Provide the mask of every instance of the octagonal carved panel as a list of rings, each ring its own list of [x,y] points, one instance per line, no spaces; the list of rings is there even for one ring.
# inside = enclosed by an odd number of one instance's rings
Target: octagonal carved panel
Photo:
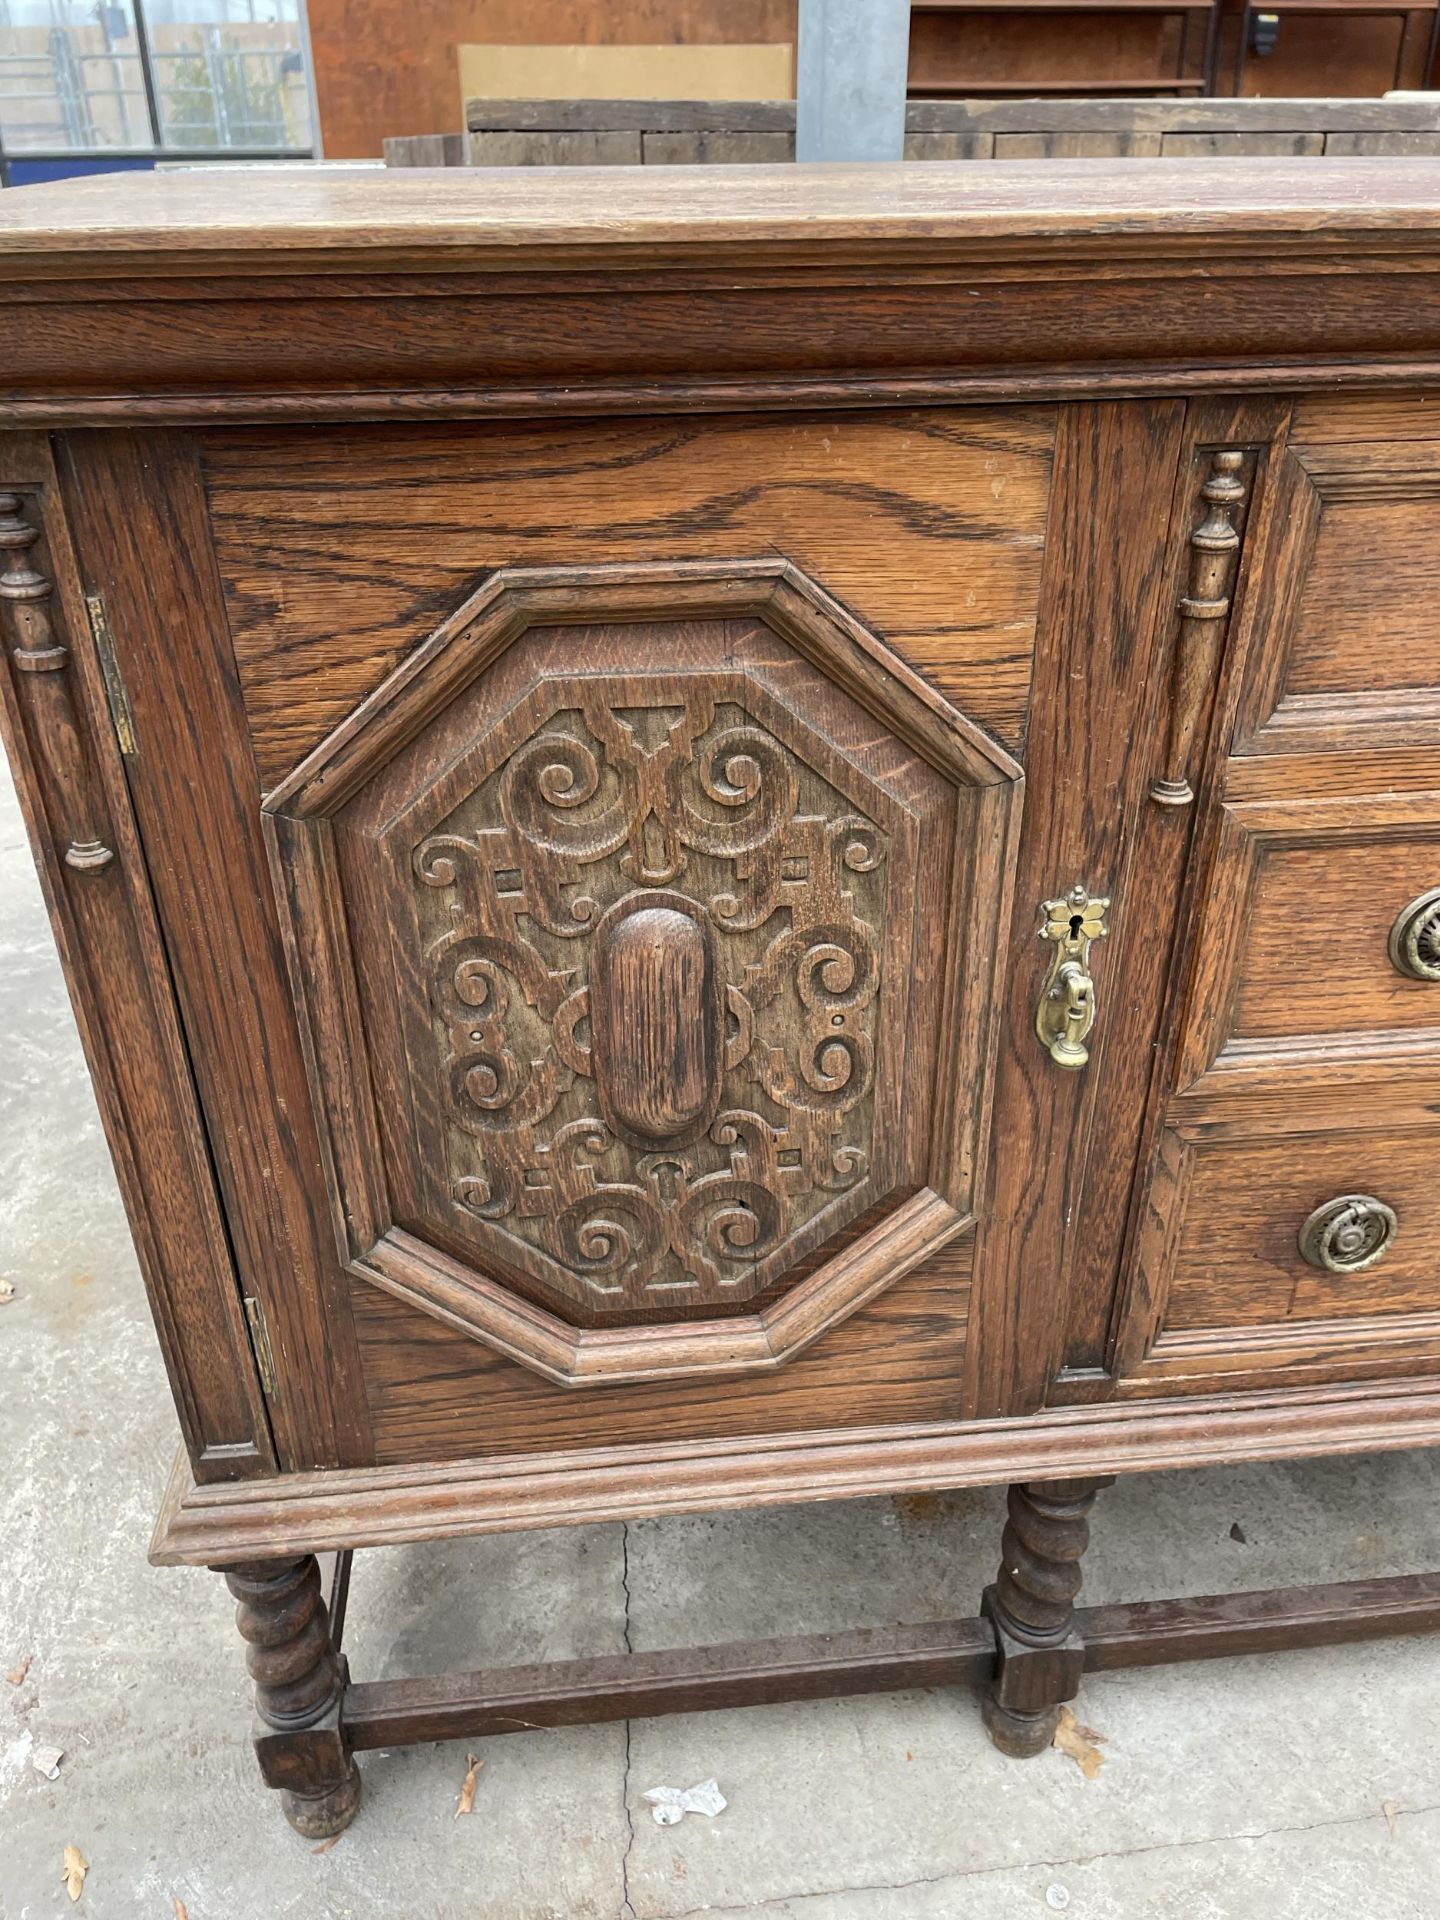
[[[776,1365],[966,1225],[988,1105],[991,979],[1006,891],[1016,769],[854,621],[782,562],[496,575],[265,803],[342,1258],[353,1269],[564,1384]]]

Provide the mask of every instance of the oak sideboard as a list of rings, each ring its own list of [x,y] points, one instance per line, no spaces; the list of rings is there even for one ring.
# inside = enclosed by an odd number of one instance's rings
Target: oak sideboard
[[[902,1685],[977,1682],[997,1745],[1037,1753],[1084,1670],[1440,1627],[1440,1576],[1087,1610],[1076,1605],[1090,1503],[1115,1473],[1440,1441],[1440,182],[1433,163],[1252,161],[117,176],[0,195],[0,709],[185,1437],[152,1554],[225,1572],[256,1684],[260,1765],[302,1833],[337,1832],[358,1803],[354,1751],[413,1740]],[[351,1550],[445,1535],[983,1483],[1011,1484],[1000,1570],[979,1619],[482,1674],[351,1683],[339,1642]]]

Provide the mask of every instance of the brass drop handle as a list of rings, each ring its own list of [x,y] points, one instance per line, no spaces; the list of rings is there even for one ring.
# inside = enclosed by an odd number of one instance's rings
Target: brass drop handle
[[[1398,1215],[1390,1206],[1369,1194],[1342,1194],[1314,1210],[1303,1223],[1298,1236],[1299,1251],[1308,1264],[1321,1270],[1341,1274],[1359,1273],[1376,1264],[1392,1246],[1399,1229]]]
[[[1109,933],[1104,919],[1111,900],[1091,897],[1084,886],[1076,884],[1064,898],[1042,903],[1039,937],[1053,943],[1054,950],[1037,1009],[1035,1026],[1038,1038],[1056,1065],[1067,1071],[1077,1071],[1087,1065],[1090,1055],[1085,1042],[1093,1028],[1097,1012],[1095,988],[1090,969],[1090,943]]]

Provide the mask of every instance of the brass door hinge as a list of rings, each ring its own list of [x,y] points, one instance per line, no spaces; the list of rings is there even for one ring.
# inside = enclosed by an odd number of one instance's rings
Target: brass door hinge
[[[122,756],[134,757],[138,749],[130,703],[115,655],[103,598],[96,593],[86,593],[85,604],[92,638],[98,656],[115,734]]]
[[[257,1298],[245,1296],[244,1307],[263,1390],[268,1397],[274,1398],[278,1392],[275,1366],[268,1328],[262,1304]]]

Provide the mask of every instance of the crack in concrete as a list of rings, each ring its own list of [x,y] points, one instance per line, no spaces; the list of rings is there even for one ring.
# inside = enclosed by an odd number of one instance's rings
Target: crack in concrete
[[[632,1722],[627,1718],[624,1723],[625,1745],[622,1779],[622,1812],[626,1826],[626,1841],[621,1860],[621,1902],[619,1920],[636,1920],[630,1893],[630,1862],[636,1839],[635,1823],[630,1801],[632,1769]],[[621,1578],[623,1598],[622,1640],[625,1654],[633,1653],[630,1616],[631,1604],[628,1522],[621,1522]]]
[[[1297,1825],[1281,1825],[1260,1830],[1209,1835],[1058,1858],[1043,1858],[954,1871],[897,1882],[861,1883],[778,1893],[738,1905],[709,1903],[702,1907],[649,1916],[647,1920],[700,1920],[703,1915],[733,1913],[761,1916],[770,1906],[874,1892],[905,1891],[1009,1873],[1061,1870],[1159,1853],[1220,1845],[1233,1841],[1255,1841],[1286,1834],[1302,1834],[1367,1826],[1387,1818],[1382,1808],[1372,1813]],[[1440,1812],[1440,1803],[1394,1808],[1395,1818],[1410,1818]]]

